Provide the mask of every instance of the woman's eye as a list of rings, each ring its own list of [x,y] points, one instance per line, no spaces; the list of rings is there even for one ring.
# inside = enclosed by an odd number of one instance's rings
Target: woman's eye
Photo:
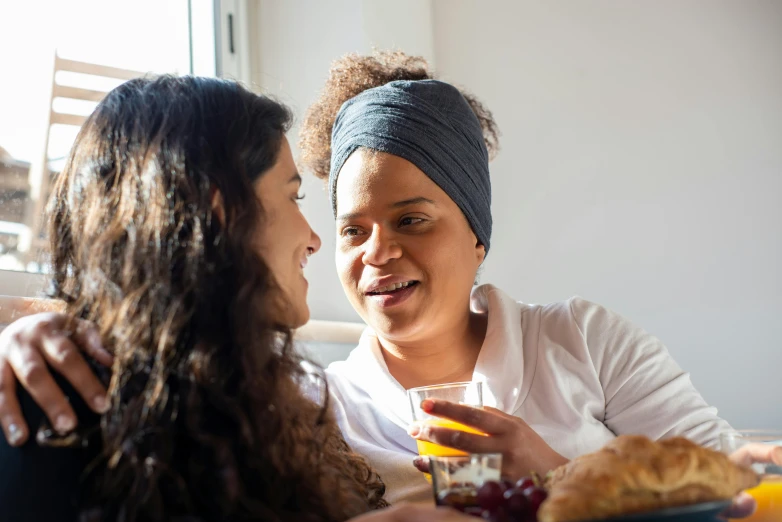
[[[424,220],[423,218],[413,217],[405,217],[400,220],[399,225],[402,226],[408,226],[417,224],[423,222]]]
[[[295,196],[295,200],[300,201],[305,199],[306,195],[307,194],[303,194],[299,195],[298,192]]]

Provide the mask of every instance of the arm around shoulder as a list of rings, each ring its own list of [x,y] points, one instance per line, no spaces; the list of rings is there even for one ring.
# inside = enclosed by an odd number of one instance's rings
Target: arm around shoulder
[[[22,447],[12,447],[0,432],[0,503],[3,522],[10,522],[36,520],[45,520],[51,522],[72,522],[78,519],[78,500],[79,488],[85,467],[96,452],[88,448],[76,447],[48,447],[40,445],[32,435]],[[20,389],[18,392],[23,412],[34,432],[44,420],[44,414],[27,393]]]

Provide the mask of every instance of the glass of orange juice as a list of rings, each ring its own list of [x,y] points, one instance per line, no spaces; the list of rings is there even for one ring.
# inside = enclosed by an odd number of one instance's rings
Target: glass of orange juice
[[[751,517],[742,519],[745,522],[777,522],[782,521],[782,467],[773,464],[757,463],[752,466],[761,476],[761,484],[747,491],[755,498],[757,505],[757,510]],[[741,431],[721,433],[721,448],[724,453],[731,454],[747,444],[756,443],[782,446],[782,430],[745,430]]]
[[[439,399],[480,408],[483,408],[483,391],[481,382],[473,381],[412,388],[407,391],[413,415],[413,420],[418,423],[448,428],[478,434],[484,434],[475,429],[453,421],[430,415],[421,409],[421,402],[426,399]],[[435,444],[430,442],[417,440],[419,456],[463,456],[468,454],[464,452],[448,447]]]

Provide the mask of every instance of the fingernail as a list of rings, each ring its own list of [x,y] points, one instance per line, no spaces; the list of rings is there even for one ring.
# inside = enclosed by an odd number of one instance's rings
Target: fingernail
[[[94,348],[98,350],[102,350],[103,348],[100,335],[95,329],[89,331],[89,337],[90,341],[93,345],[93,349]]]
[[[434,401],[430,399],[424,399],[421,404],[421,409],[427,412],[431,411],[434,407]]]
[[[422,459],[420,456],[414,458],[413,461],[414,466],[419,466],[422,461]]]
[[[109,403],[104,396],[97,396],[93,398],[92,404],[93,402],[93,407],[95,411],[102,414],[107,412],[109,409]]]
[[[415,437],[419,435],[420,431],[421,431],[420,426],[413,424],[415,425],[411,425],[408,429],[408,433],[411,437]]]
[[[15,446],[19,444],[24,434],[23,430],[19,426],[15,424],[11,424],[8,428],[9,435],[9,439],[8,441],[10,445]]]
[[[61,434],[67,433],[74,429],[75,423],[73,419],[65,414],[62,414],[57,417],[54,428]]]

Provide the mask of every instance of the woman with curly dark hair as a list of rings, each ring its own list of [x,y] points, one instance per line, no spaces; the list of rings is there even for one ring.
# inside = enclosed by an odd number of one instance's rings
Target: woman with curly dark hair
[[[53,427],[43,424],[36,438],[19,449],[0,443],[0,518],[5,521],[26,520],[69,521],[272,520],[343,521],[385,506],[383,482],[364,460],[348,449],[325,402],[315,403],[302,394],[301,387],[319,376],[305,370],[291,346],[291,330],[309,320],[303,267],[321,243],[298,208],[300,182],[285,135],[290,123],[290,111],[271,99],[253,94],[233,82],[204,78],[163,76],[129,81],[108,94],[83,125],[51,196],[49,229],[52,269],[52,297],[66,303],[61,328],[98,341],[109,353],[93,352],[105,361],[113,359],[110,371],[97,369],[108,386],[108,402],[91,405],[103,414],[97,415],[65,384],[73,407],[81,415],[78,431],[69,431],[68,419],[54,418]],[[368,515],[368,521],[452,517],[426,509],[405,508]],[[43,413],[24,392],[21,407],[33,427],[43,422]]]

